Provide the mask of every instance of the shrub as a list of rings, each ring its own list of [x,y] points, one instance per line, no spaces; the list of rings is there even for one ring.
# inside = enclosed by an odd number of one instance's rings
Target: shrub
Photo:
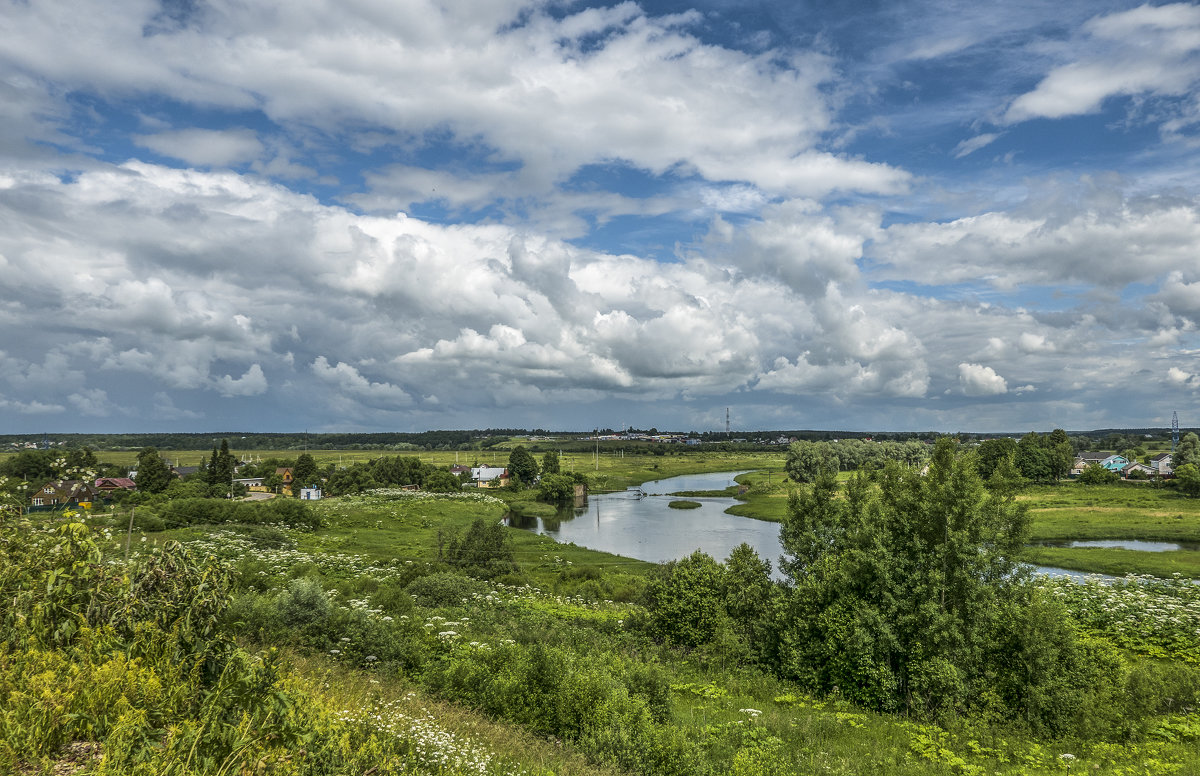
[[[1117,474],[1105,468],[1097,463],[1093,463],[1084,468],[1084,469],[1078,477],[1078,481],[1083,484],[1090,485],[1105,484],[1117,482],[1119,478]]]
[[[302,501],[287,499],[274,499],[263,502],[237,502],[224,499],[186,498],[168,502],[159,509],[159,516],[170,528],[201,524],[208,525],[232,523],[253,524],[284,524],[295,528],[314,529],[320,526],[319,517]]]
[[[694,647],[712,641],[727,619],[724,607],[724,568],[709,555],[697,550],[685,559],[670,562],[656,571],[646,588],[646,605],[651,617],[652,629],[655,635],[673,644]]]
[[[282,625],[292,628],[302,628],[307,626],[323,624],[331,614],[332,606],[320,582],[311,578],[293,579],[284,591],[275,600],[275,607]]]
[[[504,525],[478,518],[470,526],[463,537],[452,539],[447,548],[446,556],[450,564],[470,574],[491,578],[516,570],[515,558]]]
[[[554,503],[565,503],[573,500],[575,483],[574,479],[570,474],[552,473],[543,476],[539,485],[538,500]]]
[[[457,605],[477,594],[485,595],[491,590],[487,584],[464,575],[450,572],[442,572],[420,577],[408,585],[407,592],[421,605],[431,607]]]
[[[456,476],[447,471],[437,470],[429,474],[425,479],[423,487],[426,490],[432,492],[454,492],[462,490],[462,483]]]

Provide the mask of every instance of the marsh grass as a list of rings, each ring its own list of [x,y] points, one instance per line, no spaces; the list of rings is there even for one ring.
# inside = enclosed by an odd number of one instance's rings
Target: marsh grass
[[[1200,578],[1200,552],[1185,550],[1158,552],[1139,551],[1116,548],[1098,548],[1086,547],[1068,548],[1032,546],[1026,549],[1025,561],[1035,564],[1078,571],[1118,576],[1148,574],[1156,577],[1167,578],[1177,573],[1190,578]]]

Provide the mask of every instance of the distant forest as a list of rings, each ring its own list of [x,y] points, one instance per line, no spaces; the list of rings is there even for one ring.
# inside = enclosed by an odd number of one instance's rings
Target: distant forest
[[[0,435],[0,450],[46,443],[58,447],[103,450],[139,450],[148,446],[164,450],[211,450],[219,439],[228,439],[233,449],[286,450],[370,450],[393,451],[438,450],[485,450],[508,442],[515,437],[551,437],[525,443],[532,449],[591,449],[593,442],[585,441],[595,430],[553,431],[534,429],[501,428],[476,430],[438,430],[419,432],[337,433],[245,433],[234,431],[193,433],[105,434],[36,434]],[[828,441],[836,439],[871,439],[877,441],[905,442],[913,440],[931,442],[943,432],[890,432],[815,430],[762,430],[722,432],[680,432],[699,442],[698,449],[778,449],[782,440]],[[1163,428],[1132,428],[1068,432],[1076,450],[1118,450],[1150,442],[1170,442],[1171,431]],[[1027,431],[1008,433],[959,432],[953,435],[966,442],[1010,436],[1018,439]],[[656,442],[622,440],[600,442],[601,447],[659,446]],[[599,429],[600,434],[615,434],[613,429]],[[1182,433],[1198,429],[1180,429]]]

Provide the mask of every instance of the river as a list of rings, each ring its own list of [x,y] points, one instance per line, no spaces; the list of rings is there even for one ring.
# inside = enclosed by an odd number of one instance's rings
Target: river
[[[702,504],[696,509],[672,509],[667,505],[673,500],[672,493],[695,491],[718,491],[737,484],[734,478],[745,471],[734,471],[680,476],[648,482],[623,492],[590,495],[582,508],[563,510],[558,517],[551,519],[516,516],[511,518],[511,525],[551,537],[558,541],[644,561],[663,562],[683,558],[698,549],[721,561],[739,544],[746,542],[764,559],[770,560],[774,577],[781,579],[778,568],[782,547],[779,540],[779,524],[726,514],[725,509],[740,502],[731,497],[679,497]],[[1055,546],[1096,547],[1120,547],[1148,551],[1169,551],[1194,547],[1172,543],[1125,540],[1064,542]],[[1116,579],[1112,577],[1043,566],[1032,566],[1035,573],[1055,577]]]
[[[746,542],[775,569],[782,551],[778,524],[725,514],[725,509],[739,502],[730,497],[684,497],[702,505],[697,509],[674,509],[669,507],[674,492],[721,490],[736,483],[734,477],[745,472],[736,471],[681,476],[649,482],[623,492],[590,495],[584,508],[564,512],[559,519],[513,517],[513,525],[547,535],[558,541],[646,561],[661,562],[682,558],[698,549],[722,561],[739,543]]]

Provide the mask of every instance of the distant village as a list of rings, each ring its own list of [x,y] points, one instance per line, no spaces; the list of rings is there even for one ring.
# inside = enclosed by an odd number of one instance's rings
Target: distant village
[[[30,492],[27,508],[33,511],[59,509],[72,506],[87,507],[96,502],[106,502],[121,498],[120,494],[137,492],[137,470],[132,470],[122,477],[101,477],[94,480],[53,480],[40,484]],[[1071,479],[1079,477],[1090,467],[1098,467],[1123,480],[1157,480],[1173,476],[1172,453],[1162,452],[1142,461],[1130,460],[1121,454],[1101,451],[1077,453],[1069,475]],[[278,467],[274,477],[234,477],[233,482],[240,492],[265,494],[266,499],[278,495],[318,501],[323,495],[319,487],[304,487],[293,493],[293,473],[291,467]],[[511,479],[506,467],[454,465],[449,472],[464,481],[464,487],[491,488],[506,487]],[[691,446],[700,445],[702,440],[686,434],[624,432],[589,435],[573,439],[594,442],[632,441]],[[61,447],[63,442],[51,443],[44,441],[12,443],[10,448],[18,450]],[[169,466],[174,478],[182,480],[196,473],[200,466]],[[769,440],[755,439],[753,443],[785,446],[797,441],[796,437],[778,436]],[[530,443],[563,441],[562,436],[524,436]],[[235,473],[249,462],[241,461],[236,464]],[[418,489],[417,485],[406,485],[406,489]],[[732,442],[749,442],[735,438]],[[868,437],[860,440],[869,444]]]

